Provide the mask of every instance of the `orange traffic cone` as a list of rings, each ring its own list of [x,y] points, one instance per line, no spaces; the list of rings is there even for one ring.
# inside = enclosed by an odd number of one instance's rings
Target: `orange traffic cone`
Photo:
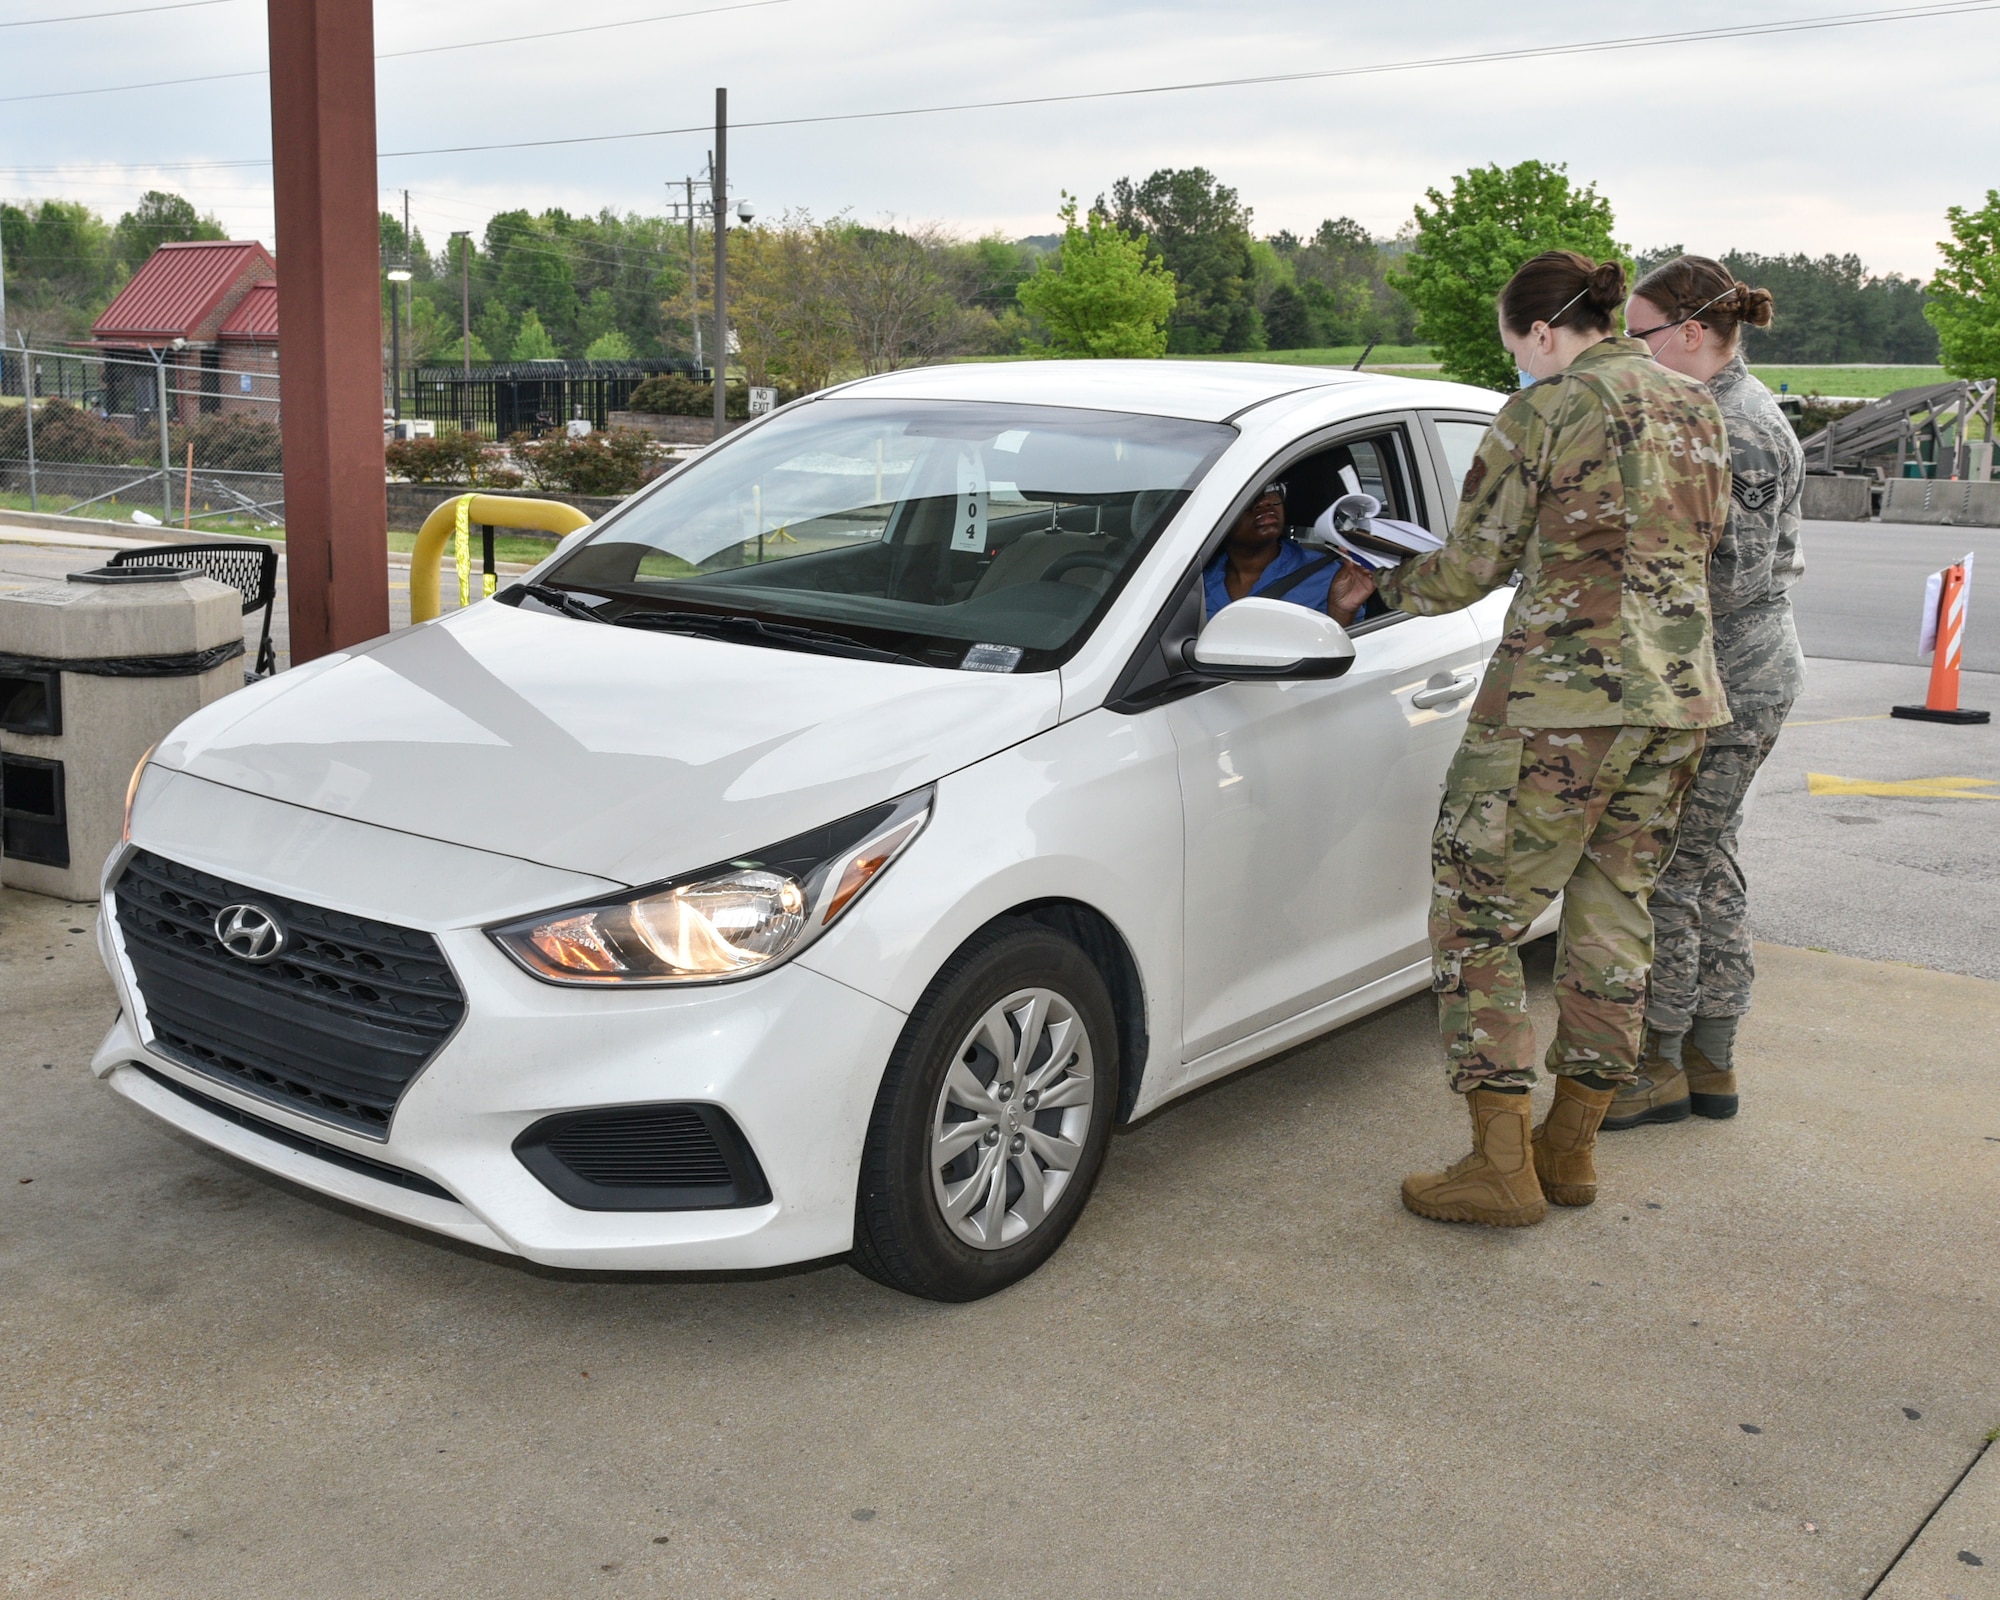
[[[1990,723],[1990,711],[1963,709],[1958,706],[1960,672],[1967,607],[1968,575],[1964,564],[1955,564],[1943,571],[1935,627],[1935,642],[1932,668],[1926,702],[1921,706],[1900,705],[1892,707],[1892,717],[1964,725]]]

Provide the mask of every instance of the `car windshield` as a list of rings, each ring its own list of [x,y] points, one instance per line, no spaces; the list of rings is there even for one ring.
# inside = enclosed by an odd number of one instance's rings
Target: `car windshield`
[[[543,576],[544,583],[614,599],[613,613],[665,612],[754,618],[796,637],[806,628],[942,667],[995,671],[1044,670],[1065,658],[1082,640],[1212,461],[1236,435],[1228,426],[1149,416],[1021,405],[837,398],[800,405],[704,456],[620,514]]]

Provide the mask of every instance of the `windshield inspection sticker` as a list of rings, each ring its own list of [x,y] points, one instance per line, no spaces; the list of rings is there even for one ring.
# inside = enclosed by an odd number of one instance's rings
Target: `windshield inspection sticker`
[[[1024,654],[1022,647],[978,642],[970,647],[961,663],[961,670],[997,673],[1012,673]]]
[[[988,479],[983,455],[977,452],[958,456],[957,473],[958,505],[951,546],[954,551],[978,553],[985,551],[988,532]]]

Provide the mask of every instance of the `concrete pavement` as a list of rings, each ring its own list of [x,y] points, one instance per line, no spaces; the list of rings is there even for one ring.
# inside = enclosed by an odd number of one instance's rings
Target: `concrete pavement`
[[[1396,1203],[1400,1173],[1463,1149],[1462,1110],[1445,1091],[1426,997],[1326,1038],[1122,1134],[1080,1228],[1043,1273],[987,1303],[949,1308],[899,1298],[838,1265],[744,1279],[556,1275],[439,1242],[293,1189],[178,1136],[88,1078],[83,1065],[111,1010],[81,907],[0,896],[0,1074],[9,1111],[0,1134],[0,1582],[26,1595],[263,1597],[825,1596],[1604,1597],[1863,1596],[1938,1505],[2000,1416],[1994,1305],[2000,1297],[2000,1120],[1991,1077],[2000,985],[1911,968],[1766,947],[1743,1117],[1612,1135],[1601,1203],[1510,1234],[1423,1223]],[[1535,952],[1535,1009],[1549,1026],[1546,949]]]

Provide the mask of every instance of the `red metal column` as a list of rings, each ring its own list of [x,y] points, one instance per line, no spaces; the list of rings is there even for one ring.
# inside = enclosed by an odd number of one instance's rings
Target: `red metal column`
[[[267,0],[281,344],[287,574],[292,661],[298,663],[388,632],[375,102],[371,0]]]

